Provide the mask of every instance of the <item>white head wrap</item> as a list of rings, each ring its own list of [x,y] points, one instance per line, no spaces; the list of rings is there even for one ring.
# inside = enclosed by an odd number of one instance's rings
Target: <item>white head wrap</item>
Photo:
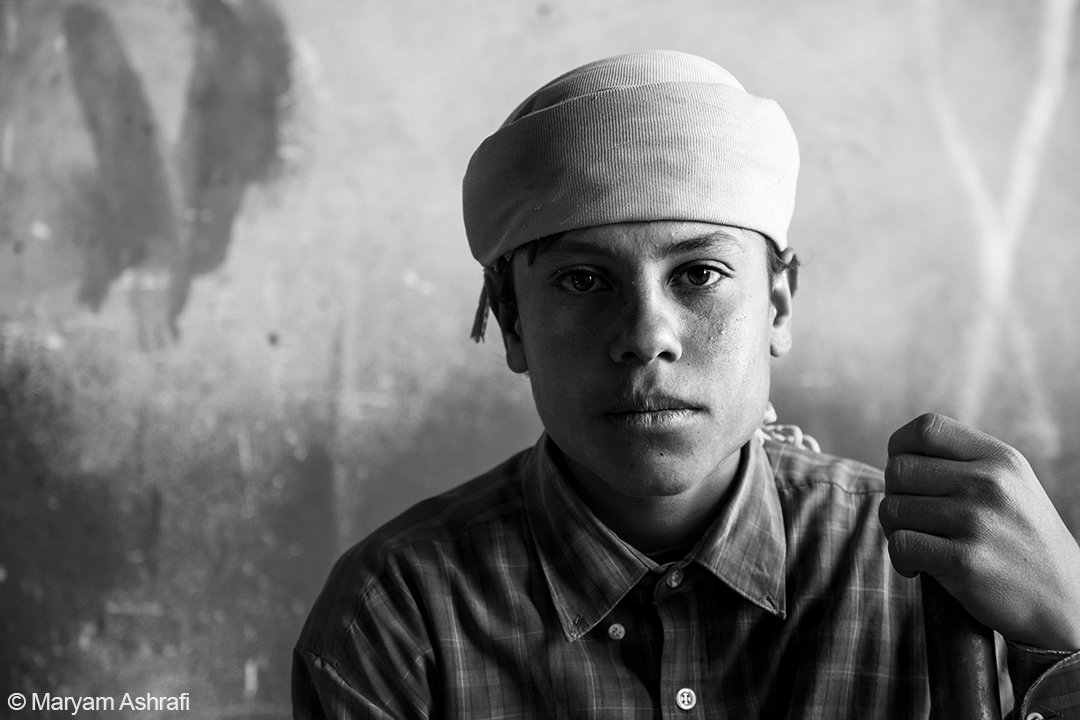
[[[676,51],[650,51],[612,57],[579,67],[553,80],[528,97],[472,155],[463,183],[464,219],[471,252],[486,267],[518,247],[539,238],[575,229],[629,221],[675,220],[709,222],[760,231],[783,251],[793,210],[799,159],[797,143],[787,116],[774,101],[750,95],[730,73],[708,59]],[[486,313],[486,297],[481,298],[481,312]]]

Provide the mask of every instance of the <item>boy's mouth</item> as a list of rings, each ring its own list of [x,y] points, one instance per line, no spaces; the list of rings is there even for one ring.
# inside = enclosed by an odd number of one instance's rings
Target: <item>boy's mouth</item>
[[[686,407],[649,410],[640,410],[608,413],[604,416],[614,422],[630,427],[643,429],[672,427],[690,420],[697,411]]]
[[[703,409],[690,401],[663,392],[627,392],[603,414],[608,419],[622,425],[639,428],[668,427],[687,421]]]

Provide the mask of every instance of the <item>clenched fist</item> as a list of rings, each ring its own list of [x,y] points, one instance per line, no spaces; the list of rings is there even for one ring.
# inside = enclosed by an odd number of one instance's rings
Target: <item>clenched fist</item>
[[[1063,522],[1025,458],[1009,445],[942,415],[926,413],[902,427],[890,437],[885,471],[886,495],[879,508],[879,517],[888,540],[888,548],[895,570],[910,578],[923,571],[935,577],[976,619],[1013,641],[1048,650],[1080,650],[1080,547]]]

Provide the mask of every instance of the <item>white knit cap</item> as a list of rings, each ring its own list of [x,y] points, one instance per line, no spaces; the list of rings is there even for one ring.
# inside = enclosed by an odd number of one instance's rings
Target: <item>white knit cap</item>
[[[730,73],[708,59],[676,51],[650,51],[617,56],[585,65],[554,79],[527,98],[472,156],[463,182],[464,222],[472,254],[485,266],[532,240],[573,229],[630,221],[670,220],[701,221],[761,231],[783,251],[793,210],[799,162],[797,142],[787,117],[776,102],[750,95]]]

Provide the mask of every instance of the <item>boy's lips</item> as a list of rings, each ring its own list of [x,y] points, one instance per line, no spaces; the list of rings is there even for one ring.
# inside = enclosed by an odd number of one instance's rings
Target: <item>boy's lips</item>
[[[690,401],[671,394],[655,392],[648,393],[628,392],[621,399],[606,410],[603,414],[605,418],[620,425],[636,428],[659,428],[675,426],[686,422],[703,409],[700,406]]]
[[[630,391],[622,393],[622,397],[604,411],[604,415],[639,414],[644,414],[680,411],[697,411],[702,409],[699,405],[691,401],[674,395],[661,392],[651,392]]]
[[[654,410],[606,413],[605,418],[614,423],[624,426],[637,429],[657,429],[672,428],[690,421],[698,411],[691,408],[674,408]]]

